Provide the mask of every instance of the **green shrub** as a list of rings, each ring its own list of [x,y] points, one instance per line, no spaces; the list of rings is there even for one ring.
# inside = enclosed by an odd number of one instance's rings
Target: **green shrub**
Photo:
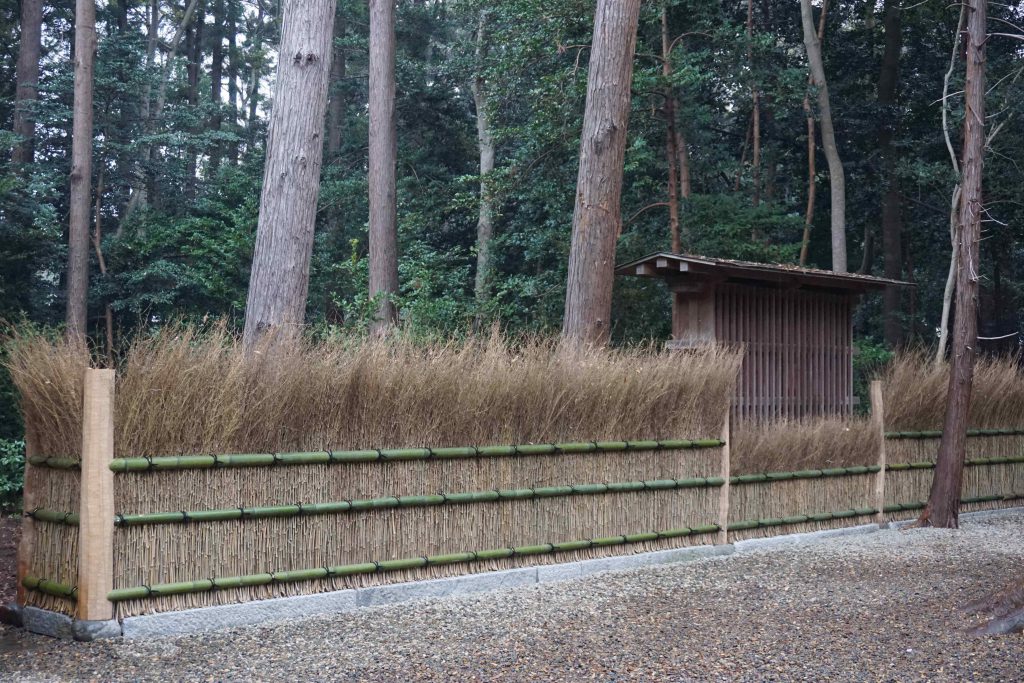
[[[0,512],[14,512],[20,509],[24,474],[24,440],[0,439]]]

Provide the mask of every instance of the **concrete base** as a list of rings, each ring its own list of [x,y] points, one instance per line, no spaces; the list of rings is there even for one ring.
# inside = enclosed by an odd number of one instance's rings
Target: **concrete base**
[[[57,638],[70,639],[74,638],[73,625],[73,619],[66,615],[30,606],[22,608],[23,627],[30,632]]]
[[[79,641],[86,642],[116,638],[122,637],[122,627],[120,622],[116,620],[79,620],[75,619],[72,624],[72,630],[74,639]]]

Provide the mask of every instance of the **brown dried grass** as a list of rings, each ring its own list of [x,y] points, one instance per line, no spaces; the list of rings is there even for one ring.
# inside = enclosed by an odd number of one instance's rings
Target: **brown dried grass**
[[[936,364],[930,355],[922,350],[898,355],[883,374],[886,428],[891,431],[941,430],[943,423],[949,379],[949,363]],[[1003,428],[1024,427],[1024,374],[1016,357],[981,357],[976,363],[968,427],[975,428]]]
[[[651,347],[614,350],[569,350],[543,338],[508,339],[497,335],[457,342],[418,343],[403,337],[377,341],[346,338],[317,342],[304,340],[288,344],[271,340],[248,354],[223,326],[204,330],[177,325],[131,344],[120,365],[115,396],[115,447],[117,456],[433,446],[450,446],[582,440],[660,438],[704,438],[717,436],[734,386],[740,356],[716,347],[683,355],[664,352]],[[75,457],[79,448],[82,371],[90,361],[85,349],[27,333],[10,341],[8,365],[21,396],[26,422],[36,427],[39,454]]]
[[[734,427],[730,457],[732,474],[740,474],[876,464],[881,437],[869,418],[853,417],[847,419],[827,418],[751,423]]]

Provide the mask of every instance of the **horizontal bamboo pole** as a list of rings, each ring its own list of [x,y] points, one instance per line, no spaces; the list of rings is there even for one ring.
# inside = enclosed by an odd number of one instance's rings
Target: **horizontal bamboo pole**
[[[941,438],[943,432],[939,431],[894,431],[885,433],[885,439],[936,439]],[[1024,428],[1002,428],[998,429],[971,429],[967,431],[967,437],[973,437],[1009,435],[1024,435]]]
[[[35,509],[25,512],[25,516],[34,520],[56,524],[61,524],[71,526],[79,526],[79,513],[55,510],[44,508],[35,508]]]
[[[77,587],[75,587],[41,578],[30,575],[26,575],[22,580],[22,585],[28,589],[71,600],[77,600]]]
[[[70,458],[48,457],[32,457],[28,459],[30,465],[52,469],[62,469],[67,470],[80,468],[80,460]]]
[[[108,599],[115,602],[170,595],[263,585],[274,583],[286,583],[382,572],[416,569],[431,566],[465,563],[547,554],[652,541],[719,532],[717,523],[696,527],[572,541],[464,552],[440,555],[368,562],[355,564],[218,578],[115,589],[108,594]]]
[[[753,520],[748,520],[731,523],[727,526],[729,531],[737,531],[778,526],[792,525],[816,521],[825,521],[878,514],[878,510],[874,508],[859,508],[830,512],[796,515],[778,518],[772,518]]]
[[[987,466],[1009,464],[1024,464],[1024,456],[998,456],[989,458],[979,458],[966,460],[964,466]],[[905,463],[895,463],[887,465],[886,469],[896,471],[903,470],[924,469],[934,469],[936,463],[928,461],[923,462]]]
[[[808,479],[828,477],[861,475],[879,472],[879,466],[875,465],[869,466],[856,466],[850,467],[807,470],[787,472],[777,472],[757,473],[731,476],[730,481],[731,485],[738,485],[800,479]]]
[[[481,491],[426,495],[394,496],[320,503],[244,508],[234,508],[192,511],[174,511],[139,514],[120,514],[115,517],[115,525],[130,526],[232,520],[346,513],[380,509],[434,506],[449,504],[471,504],[497,501],[644,491],[720,487],[725,483],[721,477],[635,481]]]
[[[113,460],[110,466],[114,472],[156,471],[224,467],[262,467],[278,465],[329,464],[418,460],[542,455],[715,448],[724,444],[718,439],[686,440],[617,441],[515,445],[503,446],[436,448],[376,449],[348,451],[318,451],[314,452],[171,456],[120,458]]]

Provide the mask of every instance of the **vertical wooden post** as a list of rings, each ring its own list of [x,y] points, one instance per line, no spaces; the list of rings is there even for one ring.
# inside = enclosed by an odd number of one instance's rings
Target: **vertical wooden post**
[[[730,429],[730,407],[726,407],[721,439],[724,443],[721,456],[721,467],[720,476],[725,480],[720,490],[719,507],[719,524],[718,543],[723,544],[728,544],[728,536],[730,481],[730,440],[731,436]]]
[[[27,590],[22,583],[25,576],[31,573],[31,568],[35,547],[35,520],[26,514],[22,520],[21,536],[18,548],[17,567],[17,583],[16,604],[22,607],[26,606]],[[37,455],[36,448],[36,440],[31,423],[25,422],[25,456],[23,494],[23,510],[28,514],[39,505],[38,500],[37,467],[29,464],[31,459]]]
[[[113,406],[115,374],[113,370],[87,369],[84,383],[81,470],[77,617],[81,620],[94,621],[113,619],[113,605],[106,597],[112,589],[114,514],[113,473],[108,466],[113,458]]]
[[[878,511],[876,518],[877,523],[884,524],[884,515],[885,497],[886,451],[885,428],[882,382],[878,380],[873,380],[870,386],[871,412],[872,421],[878,431],[879,445],[877,465],[880,469],[876,475],[875,490],[875,507]]]

